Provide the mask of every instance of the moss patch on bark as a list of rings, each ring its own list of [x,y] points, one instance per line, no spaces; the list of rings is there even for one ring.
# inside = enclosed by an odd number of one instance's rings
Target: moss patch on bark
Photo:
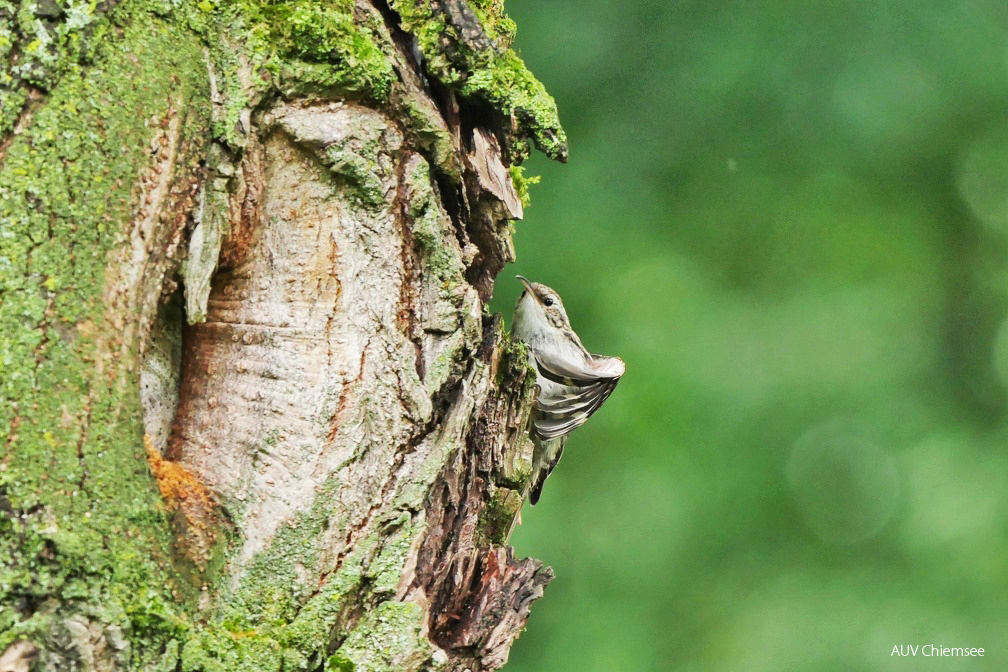
[[[125,362],[108,356],[124,347],[109,330],[104,296],[110,255],[121,248],[139,203],[138,175],[147,170],[158,150],[150,141],[173,107],[190,116],[184,126],[191,142],[209,129],[206,71],[198,41],[158,18],[134,8],[120,8],[113,28],[116,37],[92,51],[93,65],[85,69],[70,51],[56,69],[61,75],[27,127],[7,146],[0,172],[0,425],[6,430],[0,458],[0,602],[5,605],[0,650],[21,636],[43,640],[86,626],[72,619],[85,612],[100,630],[114,627],[128,638],[152,627],[169,634],[176,628],[169,577],[163,566],[167,525],[144,458],[135,344],[128,344]],[[60,646],[49,640],[48,652]]]

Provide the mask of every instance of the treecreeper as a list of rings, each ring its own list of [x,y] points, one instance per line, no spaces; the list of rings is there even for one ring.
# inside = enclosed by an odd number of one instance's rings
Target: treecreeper
[[[531,420],[530,434],[534,445],[531,474],[526,494],[532,506],[538,501],[545,481],[560,459],[567,436],[596,412],[611,394],[625,370],[624,362],[618,357],[590,354],[572,328],[562,301],[556,291],[543,284],[531,282],[519,275],[518,279],[525,287],[517,302],[512,323],[512,336],[527,345],[535,361],[538,392]]]

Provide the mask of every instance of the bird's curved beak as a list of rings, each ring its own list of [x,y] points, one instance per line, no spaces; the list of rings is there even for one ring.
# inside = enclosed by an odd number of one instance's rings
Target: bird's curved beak
[[[539,301],[538,297],[536,293],[533,289],[530,282],[523,276],[517,274],[516,277],[524,286],[528,292],[533,298],[537,302]]]

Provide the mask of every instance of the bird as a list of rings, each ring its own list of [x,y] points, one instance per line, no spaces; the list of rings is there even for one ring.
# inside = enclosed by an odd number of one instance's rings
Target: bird
[[[534,359],[538,392],[531,416],[530,433],[534,446],[530,479],[526,492],[531,505],[535,505],[540,497],[544,483],[560,459],[567,436],[595,413],[612,393],[625,370],[624,362],[619,357],[590,354],[572,328],[560,297],[556,291],[545,285],[529,281],[519,274],[517,278],[525,287],[517,301],[512,322],[512,337],[526,344]]]

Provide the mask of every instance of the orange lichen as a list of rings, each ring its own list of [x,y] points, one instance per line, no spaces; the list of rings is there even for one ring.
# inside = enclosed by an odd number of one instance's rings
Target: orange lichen
[[[193,504],[200,508],[209,509],[213,507],[213,501],[207,489],[197,478],[194,474],[179,463],[164,459],[152,445],[148,436],[144,434],[144,442],[149,464],[159,489],[162,499],[170,509],[177,509],[182,503]],[[189,505],[184,509],[191,509]]]
[[[205,571],[212,554],[212,550],[222,526],[226,525],[224,514],[217,509],[214,497],[198,477],[180,463],[163,458],[150,442],[149,437],[145,434],[144,441],[149,465],[165,505],[173,513],[172,524],[175,534],[175,547],[180,554],[190,560],[200,572]]]

